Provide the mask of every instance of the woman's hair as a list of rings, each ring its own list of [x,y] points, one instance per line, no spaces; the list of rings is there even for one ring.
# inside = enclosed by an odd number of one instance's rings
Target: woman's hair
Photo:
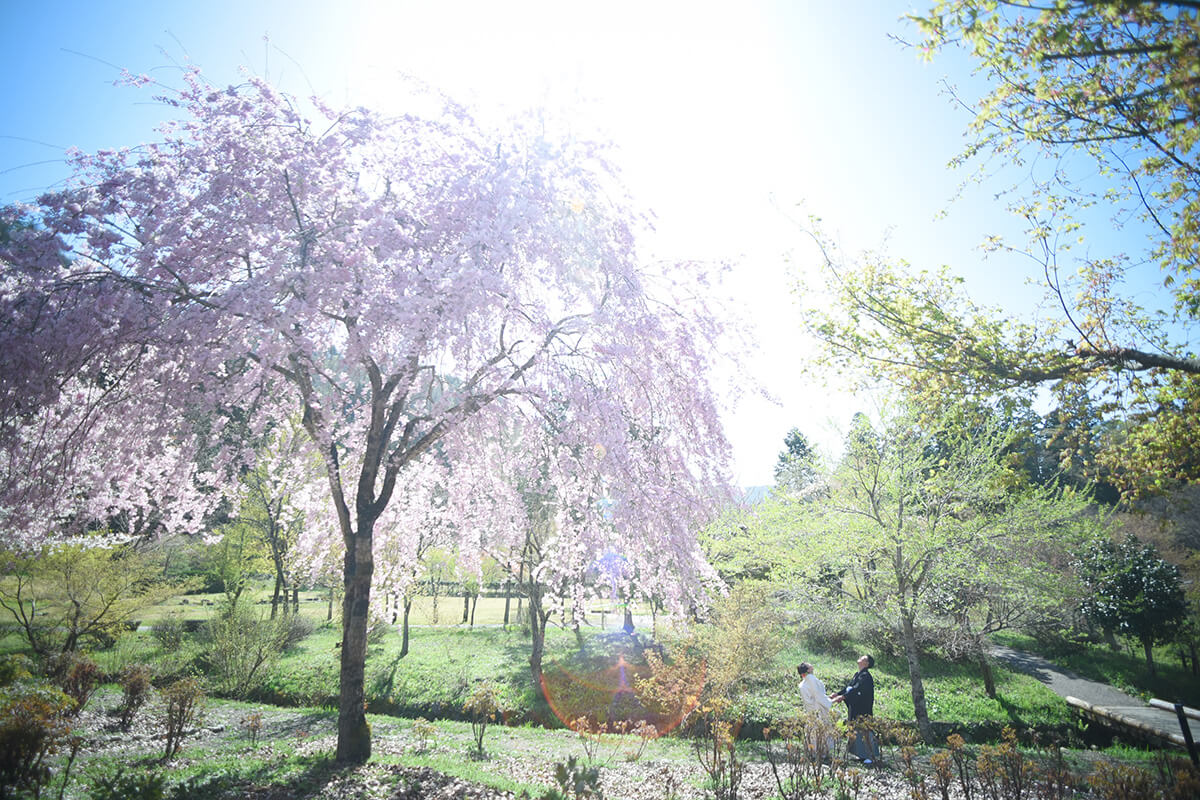
[[[803,676],[813,671],[813,668],[811,664],[807,662],[802,662],[797,668],[798,673]]]
[[[865,654],[865,657],[867,660],[868,669],[874,667],[875,663],[875,659],[870,654]]]

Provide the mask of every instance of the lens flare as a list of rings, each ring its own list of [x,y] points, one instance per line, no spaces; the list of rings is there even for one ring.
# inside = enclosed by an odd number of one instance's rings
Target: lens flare
[[[650,668],[632,637],[622,634],[603,637],[614,652],[589,658],[582,652],[574,658],[549,662],[543,670],[541,682],[543,694],[551,711],[566,727],[577,729],[583,720],[590,729],[618,732],[653,729],[658,737],[673,730],[695,709],[706,677],[702,671],[672,685],[669,692],[645,692],[645,682],[651,675]]]

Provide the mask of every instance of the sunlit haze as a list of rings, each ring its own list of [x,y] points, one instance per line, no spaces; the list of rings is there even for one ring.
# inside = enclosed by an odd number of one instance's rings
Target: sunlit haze
[[[817,272],[820,262],[797,223],[813,213],[846,252],[878,247],[920,265],[952,264],[987,301],[1023,313],[1038,294],[999,262],[982,265],[977,246],[985,234],[1010,226],[1001,203],[985,190],[969,188],[958,202],[950,202],[964,176],[944,167],[960,146],[968,116],[941,93],[941,79],[969,85],[968,64],[952,53],[928,63],[890,37],[914,34],[900,17],[911,7],[897,2],[830,3],[819,0],[788,2],[388,2],[24,3],[6,0],[0,8],[0,57],[10,78],[0,130],[0,202],[27,199],[64,178],[63,147],[94,149],[142,142],[165,110],[135,91],[111,86],[121,67],[170,84],[188,59],[216,84],[237,82],[239,64],[297,95],[316,93],[332,101],[393,109],[397,76],[412,75],[491,115],[541,106],[585,135],[611,139],[630,190],[658,221],[646,253],[656,258],[726,260],[733,264],[728,288],[739,315],[756,324],[760,351],[744,366],[753,379],[725,419],[735,455],[735,480],[743,486],[767,484],[786,432],[794,425],[832,456],[850,416],[867,404],[830,380],[800,374],[809,345],[799,334],[792,284],[798,271]]]

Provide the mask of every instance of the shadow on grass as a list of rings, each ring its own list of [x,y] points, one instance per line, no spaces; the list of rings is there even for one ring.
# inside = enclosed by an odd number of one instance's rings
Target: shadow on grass
[[[395,693],[395,687],[397,671],[403,656],[398,652],[388,665],[375,674],[372,679],[371,694],[375,697],[392,697]]]
[[[323,729],[334,730],[338,713],[326,711],[314,711],[312,712],[273,722],[259,736],[266,741],[273,737],[293,737],[299,734],[304,734]]]
[[[1017,726],[1023,727],[1027,727],[1027,721],[1020,715],[1021,708],[1007,700],[1002,693],[997,692],[995,699],[1008,716],[1011,723]]]
[[[175,785],[169,796],[173,800],[215,800],[232,796],[241,796],[259,798],[294,798],[298,799],[319,797],[331,782],[350,768],[338,764],[330,753],[311,756],[294,756],[286,761],[250,766],[243,770],[231,771],[223,770],[195,776]]]

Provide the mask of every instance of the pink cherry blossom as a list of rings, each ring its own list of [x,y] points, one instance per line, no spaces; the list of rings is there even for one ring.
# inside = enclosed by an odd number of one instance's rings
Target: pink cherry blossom
[[[422,542],[447,542],[468,566],[487,553],[512,569],[515,549],[532,525],[546,531],[534,570],[551,604],[579,609],[587,592],[603,589],[681,609],[699,602],[704,584],[715,579],[696,547],[695,533],[727,496],[728,453],[708,379],[723,328],[702,297],[709,278],[700,264],[646,266],[636,248],[646,222],[633,211],[599,145],[549,134],[542,118],[518,120],[500,130],[481,127],[465,108],[415,87],[412,113],[393,118],[367,110],[303,104],[258,79],[224,90],[208,85],[194,69],[168,101],[177,120],[161,127],[161,141],[135,148],[71,154],[75,173],[67,188],[0,213],[0,522],[17,540],[30,543],[130,509],[155,508],[165,529],[194,530],[272,434],[298,421],[310,442],[293,475],[280,477],[305,524],[294,567],[325,575],[337,565],[345,586],[338,758],[358,762],[371,752],[363,715],[363,667],[371,593],[402,593],[415,578]]]

